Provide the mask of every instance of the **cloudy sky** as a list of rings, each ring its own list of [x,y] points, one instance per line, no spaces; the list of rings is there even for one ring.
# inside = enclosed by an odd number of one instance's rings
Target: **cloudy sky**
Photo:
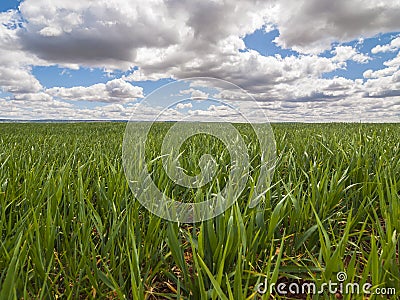
[[[271,121],[400,121],[400,1],[352,0],[265,0],[261,1],[237,0],[151,0],[147,1],[123,0],[68,1],[30,0],[20,1],[0,0],[0,119],[129,119],[141,101],[155,89],[171,82],[190,77],[213,77],[229,81],[241,87],[257,100],[259,105],[248,102],[247,109],[263,108]],[[170,109],[172,114],[182,111],[188,114],[198,113],[188,101]],[[207,115],[219,114],[218,104],[201,105]],[[184,90],[193,100],[204,92],[188,85]]]

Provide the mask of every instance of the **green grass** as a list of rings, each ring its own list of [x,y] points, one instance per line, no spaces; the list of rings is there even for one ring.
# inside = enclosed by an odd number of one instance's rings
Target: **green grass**
[[[1,124],[0,173],[0,299],[52,299],[56,298],[145,299],[257,299],[256,285],[261,282],[313,282],[318,286],[330,280],[337,283],[336,272],[345,271],[348,277],[346,282],[369,283],[374,287],[397,288],[392,300],[400,297],[399,233],[400,229],[400,124],[273,124],[277,145],[277,162],[272,185],[262,204],[254,208],[248,208],[257,174],[257,147],[250,129],[242,125],[236,125],[246,138],[252,163],[251,176],[238,202],[220,216],[206,222],[188,225],[167,222],[149,213],[136,201],[128,186],[122,167],[122,141],[126,123],[85,123],[81,124]],[[193,174],[197,174],[197,160],[201,157],[200,150],[209,151],[219,158],[218,177],[223,184],[229,157],[222,144],[204,136],[195,136],[183,146],[186,151],[181,163]],[[178,188],[163,174],[161,161],[157,160],[148,166],[158,187],[171,197],[180,200],[191,201],[219,188],[215,181],[199,190]],[[161,138],[171,124],[162,123],[154,127],[147,148],[148,161],[158,156]],[[335,295],[326,293],[313,298],[335,299]],[[362,295],[343,295],[344,299],[362,299]],[[285,298],[267,293],[262,298]]]

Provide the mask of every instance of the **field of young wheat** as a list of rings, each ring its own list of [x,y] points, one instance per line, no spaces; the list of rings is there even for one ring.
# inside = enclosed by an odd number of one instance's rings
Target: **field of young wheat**
[[[249,207],[259,160],[258,148],[251,129],[245,125],[235,125],[245,138],[252,167],[246,187],[235,204],[214,219],[193,224],[181,224],[167,221],[150,213],[136,200],[128,185],[122,163],[122,145],[126,123],[119,123],[26,124],[0,124],[0,299],[87,299],[256,299],[260,298],[347,299],[380,298],[383,293],[385,298],[398,299],[400,295],[400,124],[273,124],[277,161],[271,184],[262,202],[254,208]],[[165,175],[159,155],[163,137],[172,124],[160,123],[154,126],[146,145],[146,156],[149,172],[158,188],[173,199],[190,202],[215,192],[224,184],[229,164],[229,155],[222,142],[212,136],[196,135],[183,144],[181,163],[190,174],[198,174],[198,160],[204,152],[215,156],[218,169],[216,178],[203,188],[189,189],[176,185]],[[325,284],[329,283],[357,283],[360,287],[368,286],[368,293],[342,290],[331,293]],[[322,293],[301,290],[296,293],[276,287],[284,287],[308,284]]]

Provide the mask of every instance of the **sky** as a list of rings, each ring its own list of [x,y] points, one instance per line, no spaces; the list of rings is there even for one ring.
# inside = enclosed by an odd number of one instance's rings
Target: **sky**
[[[141,111],[137,109],[151,93],[166,84],[185,82],[174,86],[179,90],[168,95],[185,95],[186,101],[169,108],[168,116],[192,116],[205,115],[214,120],[227,113],[222,104],[204,101],[199,104],[199,95],[210,95],[205,88],[184,80],[191,77],[211,77],[229,82],[241,88],[250,96],[239,101],[232,91],[223,92],[215,85],[216,95],[225,95],[221,102],[230,103],[237,108],[255,112],[261,108],[270,122],[400,122],[400,11],[400,1],[340,0],[225,0],[168,0],[130,1],[122,0],[70,1],[26,0],[22,1],[0,0],[0,119],[37,120],[41,119],[68,120],[117,120],[142,119]],[[153,104],[164,108],[169,100],[159,96]]]

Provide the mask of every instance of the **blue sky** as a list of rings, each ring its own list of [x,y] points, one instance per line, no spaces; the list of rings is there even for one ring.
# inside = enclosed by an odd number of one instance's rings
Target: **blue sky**
[[[338,1],[334,8],[329,1],[298,1],[233,1],[226,3],[205,0],[200,8],[190,3],[149,2],[145,3],[119,0],[76,3],[65,1],[48,2],[43,0],[7,1],[0,2],[1,25],[0,30],[0,119],[129,119],[140,102],[153,91],[168,83],[189,77],[213,77],[229,81],[241,87],[259,102],[272,121],[395,121],[399,120],[400,96],[400,22],[396,12],[400,12],[400,5],[395,1],[386,1],[379,11],[372,1]],[[215,106],[202,104],[198,109],[208,111],[211,117],[219,118]],[[248,108],[249,103],[241,103],[231,96],[222,100]],[[197,115],[198,111],[186,105],[183,113]],[[192,99],[197,89],[191,89]]]
[[[1,2],[0,3],[0,10],[2,11],[6,11],[10,9],[17,9],[20,1],[12,1],[6,0]]]

